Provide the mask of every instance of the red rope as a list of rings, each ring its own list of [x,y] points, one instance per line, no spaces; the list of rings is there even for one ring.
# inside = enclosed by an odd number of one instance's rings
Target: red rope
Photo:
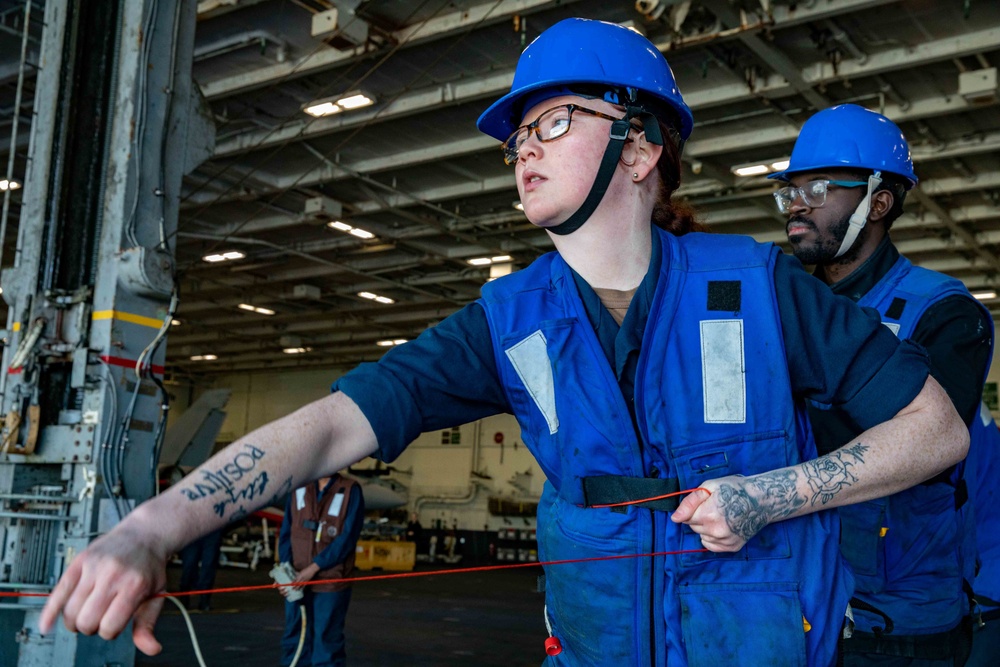
[[[698,549],[596,557],[540,562],[535,562],[463,568],[425,572],[414,572],[335,579],[314,580],[297,584],[281,584],[277,583],[249,586],[209,589],[171,593],[163,592],[152,597],[183,597],[204,594],[229,593],[274,589],[293,586],[297,587],[315,585],[348,582],[352,583],[359,582],[421,577],[439,575],[461,574],[540,566],[649,557],[708,552],[707,548]],[[693,488],[654,497],[603,505],[592,505],[591,508],[604,508],[631,505],[658,500],[702,490],[711,495],[710,491],[702,487]],[[49,597],[48,593],[0,592],[0,598],[11,597]]]
[[[662,495],[648,498],[620,502],[618,503],[606,504],[590,505],[589,508],[606,508],[633,505],[660,500],[684,494],[691,493],[698,490],[706,491],[711,497],[711,491],[702,487],[697,487],[693,489],[683,490]]]
[[[281,584],[277,583],[236,587],[210,589],[171,593],[163,592],[152,597],[183,597],[204,594],[229,593],[275,589],[283,587],[302,586],[337,583],[349,583],[444,575],[462,574],[520,568],[600,561],[662,556],[707,552],[707,549],[684,550],[597,557],[551,561],[485,566],[423,572],[410,572],[339,579],[314,580],[298,584]],[[0,592],[0,597],[48,597],[50,593]]]

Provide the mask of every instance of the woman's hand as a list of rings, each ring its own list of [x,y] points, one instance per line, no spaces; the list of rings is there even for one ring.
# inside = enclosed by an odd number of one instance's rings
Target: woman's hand
[[[133,640],[137,648],[147,655],[157,655],[162,648],[152,632],[163,606],[164,598],[151,598],[164,590],[166,581],[166,556],[154,532],[137,527],[135,522],[126,521],[94,542],[74,558],[51,594],[39,618],[39,632],[49,634],[61,612],[67,630],[88,635],[98,634],[106,640],[115,639],[133,619]]]

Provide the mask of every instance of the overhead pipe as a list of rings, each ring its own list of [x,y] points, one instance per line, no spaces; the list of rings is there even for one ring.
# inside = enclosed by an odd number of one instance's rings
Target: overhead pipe
[[[237,34],[219,38],[206,44],[196,47],[193,53],[193,62],[198,62],[230,52],[258,44],[263,48],[269,43],[275,44],[277,50],[275,58],[278,63],[286,62],[288,55],[288,44],[282,39],[269,31],[258,29]]]

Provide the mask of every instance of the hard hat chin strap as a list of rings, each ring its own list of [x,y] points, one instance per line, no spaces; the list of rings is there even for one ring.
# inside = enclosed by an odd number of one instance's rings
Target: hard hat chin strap
[[[853,245],[861,231],[865,227],[870,209],[872,194],[882,181],[880,172],[877,171],[868,177],[868,183],[866,195],[859,204],[849,221],[849,226],[841,245],[834,258],[838,258],[845,254]]]
[[[656,117],[639,107],[628,106],[625,118],[613,122],[610,131],[610,139],[605,151],[597,174],[587,197],[579,209],[565,221],[546,230],[558,235],[567,235],[579,229],[592,215],[604,197],[613,177],[631,128],[630,118],[638,118],[642,121],[647,140],[651,143],[662,145],[663,140]]]

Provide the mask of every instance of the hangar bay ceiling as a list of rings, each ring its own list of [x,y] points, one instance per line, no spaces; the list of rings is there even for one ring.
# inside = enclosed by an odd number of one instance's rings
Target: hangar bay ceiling
[[[205,0],[199,3],[194,72],[215,127],[215,140],[202,148],[208,157],[185,180],[175,246],[181,289],[180,308],[168,339],[168,373],[176,376],[302,368],[346,368],[378,357],[395,342],[407,340],[474,299],[485,280],[529,263],[552,245],[518,210],[513,171],[503,163],[497,142],[477,132],[474,121],[490,102],[508,90],[519,53],[530,40],[561,18],[580,16],[627,24],[646,34],[666,54],[697,123],[684,152],[682,195],[717,233],[748,233],[760,240],[784,243],[784,226],[771,197],[774,185],[757,173],[788,157],[800,126],[816,109],[850,101],[883,112],[900,124],[910,141],[919,183],[892,232],[899,249],[918,264],[958,277],[976,292],[1000,292],[1000,3],[982,0],[701,0]],[[35,0],[27,26],[25,0],[0,0],[0,180],[6,216],[4,267],[12,264],[19,206],[18,178],[26,172],[42,2]],[[984,300],[997,316],[1000,299]]]

